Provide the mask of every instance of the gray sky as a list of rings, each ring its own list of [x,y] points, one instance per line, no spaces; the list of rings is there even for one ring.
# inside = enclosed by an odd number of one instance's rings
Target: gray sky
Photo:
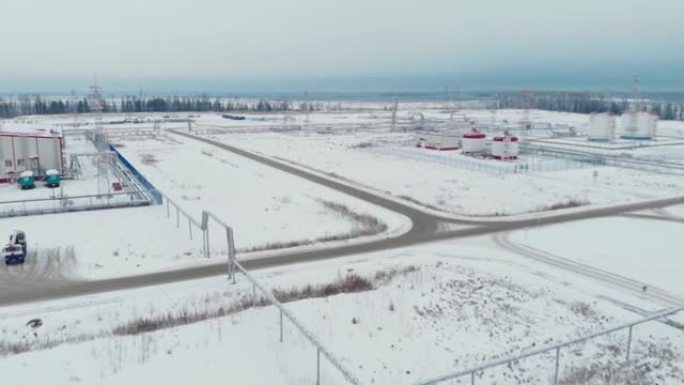
[[[95,73],[104,78],[125,77],[183,77],[394,76],[408,74],[452,74],[456,76],[506,77],[511,76],[566,76],[591,71],[605,77],[629,76],[633,73],[672,75],[684,64],[684,0],[415,0],[121,0],[3,0],[0,6],[0,78],[91,77]]]

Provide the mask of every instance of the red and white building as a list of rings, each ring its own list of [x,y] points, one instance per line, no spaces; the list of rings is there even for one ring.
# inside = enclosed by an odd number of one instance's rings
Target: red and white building
[[[53,132],[16,132],[0,131],[0,183],[13,183],[23,171],[33,171],[38,178],[43,177],[48,169],[58,170],[60,174],[64,174],[65,168],[65,162],[63,154],[64,144],[64,139],[61,133]]]

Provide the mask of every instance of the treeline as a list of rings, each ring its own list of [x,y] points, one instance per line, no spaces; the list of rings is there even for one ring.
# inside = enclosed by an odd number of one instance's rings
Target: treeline
[[[621,114],[631,108],[630,101],[626,99],[604,98],[598,98],[587,93],[543,92],[521,92],[517,93],[498,94],[496,98],[496,104],[498,108],[532,108],[545,110],[588,114],[594,112],[610,112],[617,115]],[[684,103],[679,103],[648,101],[640,102],[640,109],[656,113],[664,120],[684,120]]]
[[[78,100],[58,99],[47,99],[40,96],[21,96],[16,98],[0,99],[0,118],[11,118],[24,115],[44,115],[78,113],[91,113],[98,109],[96,105],[101,104],[102,112],[107,113],[165,112],[278,112],[295,110],[304,111],[316,111],[321,110],[321,105],[309,102],[301,102],[294,105],[285,99],[273,101],[269,100],[247,101],[241,101],[233,99],[211,98],[206,96],[196,97],[137,97],[133,96],[114,99],[107,99],[97,104],[87,98]]]

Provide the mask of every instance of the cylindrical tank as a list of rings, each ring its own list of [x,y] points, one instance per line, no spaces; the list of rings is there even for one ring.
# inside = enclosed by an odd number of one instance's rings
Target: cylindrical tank
[[[502,136],[498,136],[493,138],[492,145],[492,157],[499,160],[510,159],[517,159],[519,152],[519,141],[518,137],[513,136],[507,133]]]
[[[462,144],[462,152],[466,154],[473,153],[482,153],[485,149],[485,141],[486,135],[477,130],[478,129],[473,129],[472,131],[464,134],[461,142]]]
[[[641,111],[631,111],[629,112],[625,112],[622,116],[622,128],[620,137],[624,139],[648,140],[652,139],[655,133],[658,117],[657,115],[649,112]]]
[[[615,119],[613,115],[609,113],[592,113],[590,116],[590,120],[588,130],[588,140],[593,141],[609,141],[614,138],[615,130]]]

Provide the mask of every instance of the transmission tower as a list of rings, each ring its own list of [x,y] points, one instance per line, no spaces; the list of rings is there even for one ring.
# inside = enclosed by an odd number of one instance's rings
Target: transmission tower
[[[641,100],[640,91],[641,93],[640,87],[641,89],[640,80],[640,76],[636,75],[635,75],[633,79],[634,83],[633,84],[633,97],[635,100],[633,107],[635,111],[640,111],[641,109]]]
[[[95,78],[94,84],[90,87],[89,102],[90,111],[95,115],[95,133],[102,136],[104,139],[105,145],[108,144],[108,136],[106,131],[103,127],[102,120],[102,114],[104,110],[104,101],[102,96],[101,89],[97,83],[97,79]]]
[[[89,101],[90,111],[95,115],[95,129],[96,145],[99,151],[107,151],[109,148],[109,140],[108,133],[102,122],[103,118],[104,104],[104,100],[102,96],[101,89],[97,83],[96,77],[94,83],[90,88]],[[105,155],[94,156],[94,162],[98,172],[98,195],[110,192],[110,181],[109,174],[110,170],[113,165],[109,156]]]
[[[395,131],[397,114],[398,106],[398,100],[395,98],[393,102],[391,120],[391,131]]]

